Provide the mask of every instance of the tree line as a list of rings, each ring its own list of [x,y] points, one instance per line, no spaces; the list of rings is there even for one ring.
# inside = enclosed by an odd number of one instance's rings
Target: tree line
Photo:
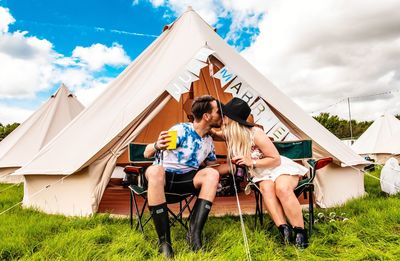
[[[1,141],[9,134],[20,125],[19,123],[15,123],[3,125],[4,124],[0,123],[0,141]]]
[[[330,113],[325,113],[325,112],[313,117],[317,120],[317,121],[337,137],[340,139],[348,139],[351,137],[350,128],[350,122],[347,120],[339,118],[337,115],[330,115]],[[356,139],[362,135],[365,131],[374,121],[360,121],[352,120],[351,123],[352,135],[353,139]],[[400,114],[394,116],[400,120]]]
[[[351,137],[350,130],[350,125],[348,120],[342,119],[336,115],[332,115],[328,113],[323,112],[313,118],[316,120],[337,137],[341,139],[347,139]],[[357,139],[374,121],[361,121],[351,120],[352,132],[353,139]],[[4,125],[0,123],[0,141],[2,140],[15,129],[21,124],[15,123]],[[400,120],[400,113],[394,116]]]

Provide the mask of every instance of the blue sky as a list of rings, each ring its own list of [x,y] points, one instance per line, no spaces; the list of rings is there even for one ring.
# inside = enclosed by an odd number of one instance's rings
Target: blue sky
[[[105,89],[109,83],[159,35],[164,25],[173,22],[190,4],[209,23],[218,29],[218,34],[233,46],[261,72],[309,113],[317,113],[323,110],[346,118],[347,105],[341,101],[352,96],[353,117],[360,119],[373,119],[386,112],[394,114],[400,113],[399,90],[399,57],[400,19],[396,12],[400,6],[397,0],[385,0],[377,2],[370,0],[357,0],[349,2],[344,0],[300,0],[295,2],[288,0],[225,0],[221,1],[211,0],[198,1],[186,0],[128,0],[100,1],[0,0],[0,123],[21,122],[42,104],[63,81],[86,106]],[[390,93],[385,95],[367,96],[383,92]]]
[[[163,26],[174,21],[180,14],[170,6],[156,6],[150,1],[140,1],[135,2],[123,0],[109,1],[96,1],[92,0],[78,1],[62,1],[41,0],[37,1],[29,0],[24,1],[0,0],[0,6],[7,9],[8,13],[12,16],[14,21],[8,25],[7,33],[25,32],[24,38],[32,37],[50,42],[52,46],[51,51],[66,57],[71,57],[78,46],[88,48],[96,43],[110,49],[114,45],[124,52],[124,56],[132,61],[161,33]],[[38,87],[32,92],[22,90],[18,95],[0,95],[0,104],[14,108],[20,108],[23,115],[16,117],[20,122],[29,112],[34,110],[50,96],[58,87],[63,79],[54,79],[47,82],[44,87]],[[125,68],[128,63],[124,62],[120,64],[109,64],[105,61],[101,69],[89,72],[93,78],[108,78],[101,83],[105,84],[115,77]],[[228,40],[240,50],[249,45],[250,41],[246,34],[253,34],[257,31],[257,27],[248,27],[248,33],[243,32],[241,38]],[[218,33],[225,38],[232,22],[228,15],[213,23],[218,27]],[[78,94],[80,89],[86,89],[97,88],[93,86],[70,86],[67,81],[66,85]]]
[[[151,43],[160,33],[163,25],[173,21],[173,17],[165,19],[163,16],[164,10],[152,8],[151,4],[145,3],[138,5],[134,5],[129,1],[122,1],[118,0],[114,1],[109,5],[110,1],[95,1],[91,0],[79,1],[57,1],[45,0],[37,1],[33,0],[15,1],[2,1],[10,10],[17,21],[10,26],[10,31],[23,30],[29,31],[30,35],[34,35],[38,37],[47,39],[53,43],[56,50],[61,53],[66,55],[70,55],[76,46],[89,46],[95,43],[99,43],[109,46],[115,42],[120,43],[130,57],[135,57]],[[113,30],[145,34],[150,36],[138,36],[119,33],[112,33]]]

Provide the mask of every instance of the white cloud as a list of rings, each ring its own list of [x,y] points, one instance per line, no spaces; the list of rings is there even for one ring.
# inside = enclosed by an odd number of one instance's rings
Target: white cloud
[[[111,82],[114,78],[108,77],[96,77],[87,70],[80,68],[69,68],[62,71],[62,72],[58,77],[59,81],[64,83],[68,88],[74,92],[80,102],[86,106],[90,105],[105,89]]]
[[[370,0],[359,1],[331,0],[327,1],[309,0],[298,1],[281,0],[269,2],[267,11],[259,25],[260,33],[251,46],[241,53],[283,91],[294,99],[298,104],[309,112],[323,108],[335,103],[347,97],[358,97],[400,88],[400,17],[397,13],[400,7],[400,2],[388,0],[378,2]],[[354,99],[351,103],[353,117],[360,119],[373,119],[388,110],[400,112],[400,107],[396,101],[397,94],[374,96]],[[330,107],[328,111],[346,119],[348,110],[346,102],[342,102]]]
[[[52,44],[46,40],[41,40],[35,37],[26,37],[24,32],[16,32],[14,33],[6,33],[0,36],[0,98],[22,98],[33,97],[36,92],[46,89],[52,82],[52,76],[54,69],[52,63],[56,58],[56,54],[52,48]]]
[[[101,79],[96,79],[92,82],[91,82],[90,86],[81,87],[76,89],[75,93],[79,101],[87,107],[89,105],[103,92],[113,79],[114,78],[99,78]]]
[[[33,97],[35,93],[46,88],[48,86],[53,69],[51,63],[55,58],[55,54],[52,49],[52,44],[48,41],[26,36],[27,32],[20,32],[8,33],[8,25],[15,21],[7,8],[0,7],[0,94],[0,98],[20,98]]]
[[[0,104],[0,122],[4,125],[14,123],[14,122],[21,123],[27,119],[33,112],[32,110],[28,110],[17,107],[15,107],[7,106]]]
[[[79,68],[66,68],[61,71],[59,71],[59,75],[57,75],[57,79],[61,82],[65,84],[69,89],[74,90],[75,90],[79,88],[84,88],[94,80],[94,76],[91,74],[86,70],[78,67]]]
[[[150,3],[155,7],[159,7],[165,4],[165,1],[163,0],[149,0]]]
[[[130,63],[130,59],[127,55],[122,46],[116,43],[109,47],[101,44],[94,44],[89,47],[76,46],[71,57],[64,56],[56,52],[52,43],[45,39],[40,39],[35,36],[28,36],[28,32],[8,32],[8,25],[15,21],[7,9],[0,7],[0,119],[0,123],[21,122],[33,111],[6,105],[18,100],[23,101],[26,107],[31,107],[39,102],[36,96],[39,92],[47,91],[62,83],[77,93],[79,99],[87,106],[105,87],[113,78],[105,77],[106,71],[101,70],[106,66],[118,67]]]
[[[3,33],[8,32],[8,26],[13,23],[15,22],[15,20],[14,18],[10,13],[8,8],[5,8],[0,6],[0,35]]]
[[[139,0],[133,0],[132,3],[133,7],[134,6],[139,4]]]
[[[187,0],[183,1],[173,0],[150,0],[154,7],[167,7],[174,15],[179,16],[191,5],[207,22],[216,27],[221,27],[222,19],[231,21],[226,39],[238,49],[242,48],[243,35],[250,37],[251,45],[241,53],[279,88],[295,100],[301,107],[310,112],[338,103],[328,111],[344,118],[348,116],[348,109],[345,102],[338,102],[348,97],[358,97],[400,88],[400,16],[396,13],[400,6],[400,2],[395,0],[385,0],[377,2],[372,0],[358,0],[354,1],[336,0],[321,1],[317,0],[304,0],[300,1],[282,0],[263,1],[259,0],[241,0],[203,1]],[[353,117],[360,119],[373,119],[388,110],[400,112],[399,102],[396,102],[396,93],[389,95],[382,95],[353,99],[352,103]],[[260,33],[256,35],[253,29],[258,29]],[[361,109],[362,105],[369,109]]]
[[[195,0],[149,0],[150,3],[156,8],[163,6],[168,8],[173,12],[175,16],[179,16],[187,10],[188,6],[191,6],[206,22],[214,26],[218,27],[219,19],[223,18],[232,20],[230,31],[226,37],[230,40],[236,40],[246,28],[257,27],[260,18],[260,14],[264,13],[266,8],[266,1],[254,0],[249,0],[245,1],[239,0],[225,0],[221,1],[211,0],[205,0],[201,1]]]
[[[129,56],[125,52],[122,46],[116,43],[113,43],[112,47],[108,47],[102,44],[96,43],[89,47],[85,47],[77,46],[73,51],[72,57],[79,59],[84,62],[88,65],[90,69],[95,71],[100,70],[106,65],[115,66],[121,66],[129,64],[131,62]]]

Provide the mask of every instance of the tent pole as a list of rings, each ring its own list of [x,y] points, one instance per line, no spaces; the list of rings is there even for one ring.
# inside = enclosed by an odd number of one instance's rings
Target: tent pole
[[[352,125],[351,120],[352,122],[351,116],[350,101],[350,97],[347,98],[348,107],[349,119],[350,135],[350,142],[352,145],[353,141]]]

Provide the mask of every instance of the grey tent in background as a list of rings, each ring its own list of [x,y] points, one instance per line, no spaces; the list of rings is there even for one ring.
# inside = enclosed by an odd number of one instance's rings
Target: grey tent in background
[[[68,89],[62,83],[56,93],[25,121],[4,139],[0,143],[0,182],[8,183],[23,182],[22,176],[10,176],[9,174],[27,163],[53,138],[85,108]]]
[[[172,118],[185,114],[182,109],[174,111],[170,108],[183,108],[188,100],[175,101],[167,90],[173,80],[177,78],[202,48],[208,48],[214,52],[213,57],[235,72],[265,100],[276,115],[298,138],[313,140],[314,157],[332,157],[335,161],[318,174],[316,197],[318,204],[327,207],[343,203],[348,199],[361,196],[365,193],[363,179],[358,167],[367,162],[317,122],[277,88],[231,47],[194,11],[190,8],[172,24],[108,86],[102,94],[49,144],[37,154],[31,162],[15,172],[15,175],[25,175],[25,189],[23,206],[28,207],[32,206],[48,213],[59,213],[67,215],[89,215],[97,212],[101,199],[119,158],[127,149],[129,142],[136,140],[145,132],[158,132],[169,127],[165,124],[173,123]],[[199,84],[205,82],[203,73],[198,81],[193,82],[194,95]],[[213,80],[208,76],[208,93],[216,95],[212,84]],[[219,84],[217,88],[222,95],[223,91]],[[144,141],[154,141],[155,137]]]

